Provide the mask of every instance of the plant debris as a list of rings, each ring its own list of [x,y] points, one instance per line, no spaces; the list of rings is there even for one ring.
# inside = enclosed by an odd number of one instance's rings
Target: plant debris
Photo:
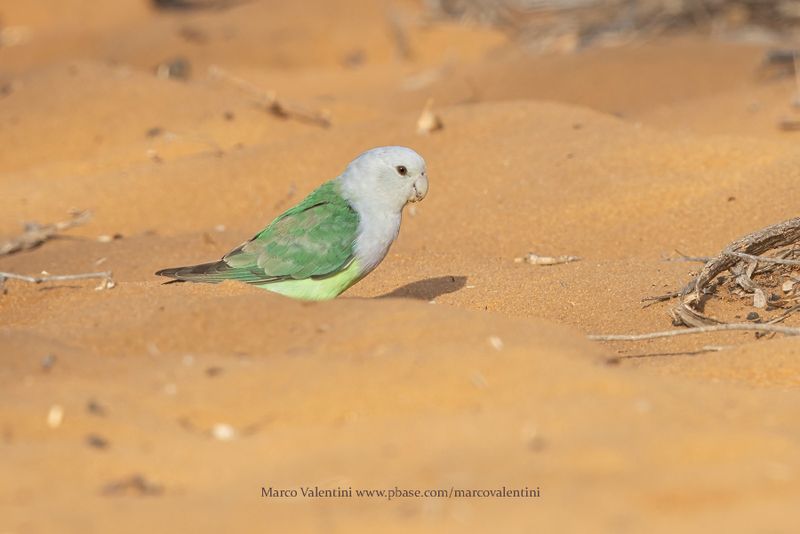
[[[101,490],[101,494],[105,496],[155,496],[163,494],[163,486],[150,481],[140,474],[135,474],[117,481],[108,482]]]
[[[663,301],[678,297],[682,298],[681,304],[672,310],[673,324],[694,327],[727,324],[721,320],[703,314],[704,303],[723,288],[727,289],[729,295],[750,300],[751,307],[765,311],[784,310],[781,314],[764,322],[770,324],[783,321],[800,307],[800,294],[796,290],[796,282],[800,281],[800,216],[754,232],[732,242],[716,256],[708,260],[698,275],[680,290],[668,294],[644,299],[650,301]],[[747,319],[757,318],[761,315],[749,312]],[[761,255],[773,251],[771,256]],[[729,275],[722,275],[727,271]]]
[[[51,275],[45,272],[41,275],[37,276],[31,276],[8,272],[0,272],[0,292],[5,293],[5,289],[4,284],[6,280],[13,279],[36,284],[59,281],[70,281],[100,278],[102,282],[94,289],[98,290],[111,289],[116,285],[112,277],[112,272],[107,271],[101,272],[85,273],[62,275]]]
[[[609,341],[636,341],[703,333],[725,331],[753,331],[765,333],[780,333],[792,336],[800,335],[800,328],[795,328],[769,324],[748,324],[731,323],[727,324],[721,324],[649,333],[628,335],[589,335],[588,339],[592,340]]]
[[[291,119],[325,128],[331,125],[329,114],[326,110],[318,111],[308,109],[297,104],[292,104],[278,99],[276,91],[266,91],[246,80],[236,76],[217,66],[212,65],[209,69],[209,74],[211,78],[222,80],[232,84],[241,90],[257,98],[258,104],[268,112],[277,117],[287,119]]]
[[[104,406],[94,399],[90,399],[86,404],[86,408],[87,412],[93,415],[102,417],[106,415],[106,410]]]
[[[715,35],[727,35],[742,40],[764,39],[764,37],[792,36],[798,27],[797,4],[790,0],[705,0],[701,2],[665,0],[426,0],[430,18],[453,20],[464,23],[487,25],[496,28],[531,50],[568,53],[595,45],[611,46],[646,40],[665,33],[688,29],[704,30]],[[781,50],[765,60],[764,69],[785,69],[788,50]]]
[[[800,131],[800,119],[788,118],[782,118],[778,123],[778,127],[780,130],[789,132]]]
[[[46,417],[46,421],[48,428],[55,429],[61,426],[64,418],[64,410],[62,406],[57,404],[53,404],[49,409]]]
[[[87,446],[98,449],[107,449],[109,445],[109,441],[105,438],[97,434],[88,434],[85,439]]]
[[[56,356],[52,354],[46,354],[41,360],[41,368],[43,372],[48,372],[52,369],[55,364],[57,360]]]
[[[192,10],[225,10],[245,3],[250,0],[152,0],[152,3],[155,8],[161,10],[185,11]]]
[[[524,256],[515,258],[515,263],[527,263],[535,265],[555,265],[579,261],[582,259],[576,256],[565,255],[553,257],[549,256],[540,256],[531,252]]]
[[[63,232],[72,228],[84,224],[91,219],[91,213],[88,211],[71,211],[71,219],[50,224],[40,224],[36,222],[29,222],[24,224],[24,230],[22,234],[4,243],[0,244],[0,256],[12,254],[18,252],[32,249],[41,245],[47,241],[56,237]]]
[[[181,57],[177,57],[159,64],[156,68],[155,75],[161,79],[175,79],[184,81],[189,79],[191,74],[191,64],[188,59]]]
[[[444,125],[440,117],[432,111],[433,100],[431,97],[426,103],[420,116],[417,121],[417,134],[426,135],[439,130],[443,129]]]
[[[760,65],[758,71],[762,78],[769,79],[783,78],[789,76],[794,76],[795,72],[795,58],[797,54],[797,50],[793,49],[779,48],[771,49],[766,52]]]

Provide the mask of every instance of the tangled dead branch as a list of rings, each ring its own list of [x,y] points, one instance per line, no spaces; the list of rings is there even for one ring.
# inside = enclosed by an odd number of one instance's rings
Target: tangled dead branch
[[[784,320],[788,313],[794,313],[800,296],[795,294],[795,284],[800,281],[800,276],[793,269],[800,265],[800,217],[767,227],[738,239],[731,243],[716,256],[707,261],[699,274],[681,290],[663,296],[651,297],[646,300],[662,301],[682,296],[682,303],[671,311],[674,324],[697,327],[725,323],[703,313],[704,304],[709,297],[717,292],[718,287],[726,285],[731,293],[743,297],[752,297],[754,307],[760,309],[789,308],[778,320]],[[783,295],[773,292],[768,295],[766,288],[779,286]],[[776,251],[771,257],[761,255],[771,251]],[[722,276],[727,271],[731,276]]]
[[[702,306],[702,295],[704,290],[713,279],[722,272],[742,263],[742,253],[751,256],[750,262],[761,262],[762,258],[752,259],[757,256],[774,249],[794,245],[800,242],[800,216],[765,228],[756,232],[747,235],[731,243],[716,257],[707,262],[696,279],[693,293],[689,296],[687,303]],[[764,258],[765,263],[770,261]]]
[[[750,39],[743,31],[758,28],[760,35],[792,35],[798,26],[797,3],[789,0],[715,0],[691,1],[656,0],[425,0],[432,17],[493,26],[532,49],[553,52],[572,52],[595,44],[614,45],[649,39],[667,32],[694,30],[717,35],[729,33],[739,39]],[[779,50],[764,66],[765,75],[785,73],[792,58]]]
[[[648,305],[678,297],[682,297],[681,304],[669,311],[674,325],[690,327],[685,329],[630,335],[591,335],[589,339],[604,341],[635,341],[702,333],[726,331],[755,331],[757,336],[779,333],[792,336],[800,335],[800,328],[777,325],[800,309],[800,295],[796,290],[800,285],[800,271],[793,270],[800,265],[800,217],[767,227],[738,239],[728,245],[715,257],[708,259],[701,271],[683,289],[664,295],[646,298]],[[752,312],[747,316],[753,323],[728,323],[703,314],[704,303],[724,285],[730,293],[742,297],[752,297],[754,308],[770,310],[783,309],[782,313],[763,322],[758,313]],[[783,295],[772,291],[768,297],[765,288],[779,288]],[[701,258],[693,258],[681,254],[683,260],[694,261]],[[772,256],[761,256],[770,251],[775,251]],[[727,271],[731,276],[722,276]]]

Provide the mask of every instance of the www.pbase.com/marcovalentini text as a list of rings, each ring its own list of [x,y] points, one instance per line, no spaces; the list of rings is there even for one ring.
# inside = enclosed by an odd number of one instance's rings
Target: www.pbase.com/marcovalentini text
[[[504,486],[494,489],[457,489],[453,487],[446,489],[404,489],[399,487],[379,489],[355,489],[351,487],[321,488],[317,486],[286,489],[275,488],[271,487],[261,487],[261,497],[274,498],[349,498],[357,497],[394,499],[399,498],[423,498],[428,497],[449,498],[537,498],[541,496],[539,487],[533,488],[508,488]]]

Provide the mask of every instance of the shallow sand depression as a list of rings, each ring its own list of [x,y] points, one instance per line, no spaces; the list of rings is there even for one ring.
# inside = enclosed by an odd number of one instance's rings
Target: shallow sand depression
[[[756,339],[753,333],[717,333],[629,343],[587,341],[588,334],[670,330],[669,301],[642,308],[642,298],[680,289],[701,266],[665,258],[713,255],[737,237],[796,215],[800,161],[797,133],[779,131],[777,121],[791,112],[792,79],[765,80],[756,76],[764,46],[678,37],[562,55],[528,55],[496,30],[428,20],[416,2],[396,2],[395,13],[409,36],[407,57],[400,57],[384,8],[370,2],[316,0],[297,5],[257,0],[224,10],[157,12],[141,1],[123,0],[113,9],[71,1],[0,5],[3,26],[28,28],[27,41],[0,49],[0,233],[16,236],[26,221],[64,221],[72,208],[92,211],[92,220],[32,250],[0,257],[0,271],[26,274],[113,271],[116,288],[95,291],[96,280],[37,285],[8,280],[0,300],[0,510],[0,532],[335,531],[348,532],[553,531],[560,532],[791,531],[800,493],[800,346],[795,338]],[[431,187],[426,200],[406,210],[399,238],[379,268],[335,301],[303,304],[245,285],[162,284],[155,270],[217,259],[341,170],[362,150],[385,143],[411,146],[426,158]],[[262,487],[436,490],[538,489],[539,497],[262,497]],[[330,128],[268,113],[252,87],[274,92],[297,110],[327,110]],[[712,298],[706,311],[726,317],[747,316],[751,301]],[[445,127],[426,136],[416,133],[417,118],[429,97]],[[156,65],[180,57],[192,66],[187,80],[157,78]],[[514,261],[528,253],[579,256],[581,261],[545,267]]]

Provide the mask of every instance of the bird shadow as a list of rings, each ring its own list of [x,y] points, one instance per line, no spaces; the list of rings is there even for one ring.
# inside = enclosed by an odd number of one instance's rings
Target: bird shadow
[[[467,276],[440,276],[416,281],[397,288],[390,292],[376,298],[409,298],[430,301],[442,295],[456,292],[463,288],[466,284]]]

